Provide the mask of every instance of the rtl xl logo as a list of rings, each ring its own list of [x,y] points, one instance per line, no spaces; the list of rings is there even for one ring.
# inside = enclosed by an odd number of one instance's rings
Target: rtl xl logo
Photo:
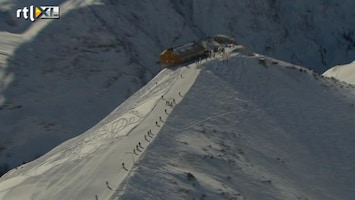
[[[45,19],[59,19],[60,17],[59,6],[35,6],[31,5],[31,6],[18,9],[17,8],[16,17],[19,18],[22,16],[25,20],[29,19],[33,22],[34,21],[38,18]]]

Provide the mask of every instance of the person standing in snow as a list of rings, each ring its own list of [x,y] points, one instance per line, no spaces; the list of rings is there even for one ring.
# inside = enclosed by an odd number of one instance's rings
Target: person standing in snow
[[[108,181],[106,181],[106,185],[108,189],[112,190],[112,188],[110,186]]]
[[[148,142],[150,142],[150,140],[148,140],[147,135],[144,135],[144,139]]]
[[[152,138],[154,135],[150,129],[147,133],[148,136]]]
[[[153,138],[153,136],[151,136],[148,132],[147,136],[148,134],[148,137]]]
[[[125,171],[129,171],[128,170],[125,166],[125,163],[122,163],[122,167]]]
[[[137,146],[136,144],[136,150],[140,152],[142,152],[139,148],[138,144]]]
[[[144,149],[144,148],[139,141],[138,146],[143,149]]]

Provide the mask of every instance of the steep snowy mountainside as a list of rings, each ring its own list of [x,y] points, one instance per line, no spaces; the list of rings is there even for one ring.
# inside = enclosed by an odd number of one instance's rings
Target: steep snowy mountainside
[[[212,62],[204,65],[195,83],[179,105],[175,109],[153,143],[137,163],[134,172],[120,187],[121,196],[111,199],[194,199],[273,199],[317,199],[322,200],[353,199],[355,180],[355,160],[353,154],[355,137],[353,133],[355,116],[355,96],[350,94],[341,87],[340,83],[324,78],[317,74],[302,68],[264,57],[254,58],[238,55],[226,62]]]
[[[74,26],[78,29],[68,34],[63,33],[62,27],[53,24],[57,21],[42,20],[35,23],[24,34],[18,35],[1,32],[1,52],[5,52],[4,56],[15,54],[7,60],[1,60],[0,77],[0,92],[1,98],[0,113],[1,139],[0,144],[1,148],[0,157],[0,173],[25,162],[32,160],[48,151],[60,143],[86,130],[106,115],[143,85],[143,78],[131,64],[130,68],[122,69],[129,60],[125,54],[120,52],[120,47],[116,47],[110,36],[106,38],[104,33],[94,33],[89,30],[91,38],[75,37],[75,33],[79,33],[88,27],[77,22]],[[68,1],[61,5],[61,13],[63,14],[79,5],[80,1]],[[89,44],[90,40],[97,42],[97,38],[101,38],[98,45]],[[63,17],[60,21],[65,21]],[[94,22],[90,23],[95,26]],[[57,35],[57,31],[61,33]]]
[[[94,199],[107,199],[116,193],[116,189],[132,169],[136,161],[150,142],[154,139],[167,118],[167,113],[172,112],[172,108],[182,100],[182,95],[187,93],[200,71],[192,64],[190,68],[166,69],[160,73],[144,87],[137,92],[90,130],[62,144],[45,155],[38,159],[9,172],[0,179],[0,199],[12,200],[19,199],[34,199],[38,200],[45,199]],[[164,113],[164,119],[160,118]]]
[[[340,65],[334,66],[335,67],[329,69],[325,72],[323,74],[324,76],[331,77],[338,79],[338,80],[346,82],[355,85],[355,61],[352,62],[352,63],[344,65]]]
[[[54,4],[60,4],[62,16],[60,20],[39,20],[34,23],[15,18],[15,9],[32,4],[45,4],[49,1],[20,0],[15,1],[1,0],[0,23],[0,70],[0,131],[1,137],[0,172],[29,161],[45,153],[58,144],[88,129],[145,84],[161,70],[157,63],[159,52],[167,48],[219,33],[227,34],[235,38],[238,42],[258,51],[291,62],[308,66],[320,72],[339,63],[350,62],[354,55],[354,41],[353,0],[346,0],[341,3],[320,0],[291,3],[277,0],[258,2],[253,0],[231,1],[200,0],[174,1],[158,0],[152,1],[70,0],[65,1],[59,0],[50,1]]]
[[[304,68],[256,54],[245,54],[243,49],[236,49],[226,61],[219,54],[213,59],[170,69],[165,69],[146,85],[90,130],[62,144],[38,159],[12,170],[0,178],[0,199],[12,200],[19,199],[39,200],[44,199],[143,199],[249,199],[317,199],[315,200],[351,199],[355,183],[354,162],[354,144],[355,96],[350,93],[343,87],[342,83],[323,77]]]

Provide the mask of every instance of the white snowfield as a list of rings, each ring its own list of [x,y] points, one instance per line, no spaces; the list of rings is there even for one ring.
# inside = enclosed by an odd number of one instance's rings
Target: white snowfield
[[[174,70],[166,69],[159,74],[153,80],[125,102],[97,125],[83,134],[64,143],[36,161],[28,164],[10,172],[2,177],[3,182],[0,183],[0,197],[7,200],[14,199],[93,199],[96,195],[100,199],[105,199],[115,193],[116,189],[132,169],[136,161],[159,132],[172,110],[182,99],[194,82],[200,70],[196,65],[192,64],[187,67],[178,68]]]
[[[329,69],[325,72],[323,74],[324,76],[331,77],[335,78],[341,81],[347,82],[347,83],[355,85],[355,61],[352,62],[352,63],[344,65],[340,65],[334,66],[335,67]]]
[[[352,199],[355,189],[355,167],[354,146],[355,96],[347,92],[355,88],[343,88],[341,84],[330,79],[326,79],[303,68],[252,53],[238,45],[230,54],[222,55],[185,66],[162,70],[157,76],[104,119],[88,131],[60,145],[42,157],[9,172],[0,178],[0,200],[52,200],[73,199],[78,200],[155,199],[280,199],[317,199],[321,200]]]
[[[291,3],[287,1],[255,1],[205,0],[204,3],[195,2],[157,0],[153,1],[124,1],[102,0],[51,0],[50,5],[60,5],[61,18],[57,20],[38,20],[33,23],[16,17],[16,9],[31,5],[47,5],[49,0],[0,0],[0,152],[0,174],[23,163],[31,161],[63,142],[89,129],[150,80],[160,71],[160,66],[156,65],[159,53],[166,48],[217,34],[224,34],[234,37],[236,41],[258,51],[277,58],[311,67],[318,71],[324,71],[327,66],[349,61],[354,59],[355,52],[350,49],[354,40],[353,0],[333,1],[316,0],[312,1],[304,0]]]

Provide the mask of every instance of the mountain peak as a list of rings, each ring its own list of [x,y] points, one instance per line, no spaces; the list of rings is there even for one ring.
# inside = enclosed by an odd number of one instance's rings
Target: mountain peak
[[[182,66],[164,69],[146,85],[90,130],[64,143],[38,159],[9,172],[0,179],[0,198],[5,199],[76,199],[141,199],[184,199],[189,198],[234,199],[349,199],[352,194],[350,185],[354,185],[351,169],[354,136],[351,132],[355,115],[355,109],[350,103],[354,96],[343,96],[335,89],[337,85],[303,68],[257,54],[251,54],[244,48],[225,49],[230,53],[227,58],[220,55]]]

